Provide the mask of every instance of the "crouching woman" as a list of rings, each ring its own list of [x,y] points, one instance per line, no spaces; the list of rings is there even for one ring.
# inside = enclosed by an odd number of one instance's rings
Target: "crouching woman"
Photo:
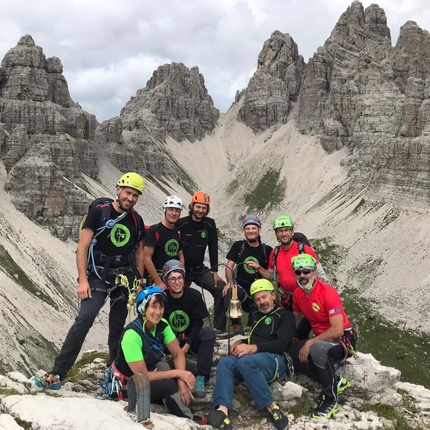
[[[150,382],[151,403],[163,403],[169,412],[177,416],[192,419],[199,421],[197,416],[193,417],[188,405],[193,398],[192,393],[195,383],[195,375],[189,370],[194,370],[192,365],[186,363],[185,357],[171,328],[166,320],[162,318],[165,306],[166,296],[163,290],[155,285],[144,289],[139,293],[136,302],[138,317],[125,327],[121,338],[117,357],[112,366],[112,372],[122,378],[127,379],[135,374],[144,373]],[[173,358],[167,361],[164,351],[164,346]]]

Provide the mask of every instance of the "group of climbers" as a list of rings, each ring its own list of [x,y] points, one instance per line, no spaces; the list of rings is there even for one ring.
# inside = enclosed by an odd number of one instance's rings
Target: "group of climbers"
[[[258,409],[267,409],[277,430],[288,428],[288,420],[274,400],[268,384],[283,375],[293,363],[296,371],[305,374],[321,383],[320,403],[311,412],[313,418],[330,418],[338,411],[337,396],[350,385],[344,378],[335,374],[335,365],[354,353],[356,337],[344,310],[339,294],[325,280],[325,273],[316,254],[303,235],[295,234],[293,221],[287,216],[279,216],[274,220],[273,227],[278,245],[274,248],[264,244],[261,238],[261,221],[257,215],[247,215],[242,224],[245,239],[233,244],[226,257],[225,271],[226,283],[218,274],[218,235],[215,221],[208,216],[211,202],[208,193],[199,190],[192,196],[188,216],[181,218],[182,200],[171,194],[163,203],[164,220],[146,230],[134,207],[144,188],[144,179],[136,173],[130,171],[120,178],[116,187],[116,199],[110,203],[93,206],[83,224],[77,254],[79,311],[51,371],[34,381],[42,388],[58,388],[77,358],[87,334],[103,304],[110,299],[108,347],[109,357],[107,365],[111,373],[125,381],[134,374],[145,373],[150,383],[151,402],[162,402],[170,413],[221,429],[231,429],[230,413],[232,406],[234,380],[244,381]],[[232,288],[237,289],[242,308],[248,315],[249,338],[239,339],[231,345],[228,356],[218,361],[212,410],[208,416],[192,413],[188,407],[193,397],[206,397],[205,385],[209,379],[216,334],[224,334]],[[209,315],[203,294],[189,287],[192,282],[208,291],[214,298],[214,327],[204,327],[203,322]],[[136,300],[137,318],[124,328],[132,292]],[[233,335],[244,335],[240,319],[231,319]],[[197,355],[196,367],[189,363],[184,357],[189,351]],[[125,279],[132,288],[127,291],[119,286],[119,279]],[[204,264],[206,251],[209,250],[210,268]]]

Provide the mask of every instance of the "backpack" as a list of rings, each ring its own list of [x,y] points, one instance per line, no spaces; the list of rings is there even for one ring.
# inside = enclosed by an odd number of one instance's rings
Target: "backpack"
[[[97,198],[90,203],[87,213],[83,217],[79,226],[79,238],[81,237],[83,226],[88,215],[88,214],[93,208],[98,207],[101,209],[101,215],[99,225],[97,232],[99,234],[107,228],[106,223],[109,218],[111,211],[111,204],[115,201],[111,198],[107,197],[100,197],[102,198]],[[150,227],[142,224],[141,217],[136,217],[136,212],[133,208],[130,213],[132,217],[136,229],[136,233],[137,239],[136,241],[137,243],[142,235],[143,230],[146,230]],[[117,220],[111,220],[117,222],[123,218],[121,216],[116,219]],[[100,232],[99,229],[103,227],[105,227]],[[114,224],[113,225],[108,228],[112,228]]]

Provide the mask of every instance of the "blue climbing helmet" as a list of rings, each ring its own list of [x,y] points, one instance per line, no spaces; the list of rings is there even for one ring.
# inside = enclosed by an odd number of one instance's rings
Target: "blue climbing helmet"
[[[147,304],[148,304],[152,297],[158,294],[164,296],[165,299],[166,295],[165,292],[159,287],[157,286],[149,286],[140,291],[137,297],[136,301],[136,305],[137,313],[140,314],[144,314],[146,309]]]

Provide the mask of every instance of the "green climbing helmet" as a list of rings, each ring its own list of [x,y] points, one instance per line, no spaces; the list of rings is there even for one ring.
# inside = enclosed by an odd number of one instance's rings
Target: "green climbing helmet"
[[[304,253],[303,253],[296,256],[291,259],[292,265],[293,270],[297,269],[301,267],[306,268],[310,268],[314,270],[316,269],[316,261],[314,257],[308,254]]]
[[[276,217],[273,223],[273,229],[276,230],[276,229],[285,227],[294,228],[294,224],[292,220],[289,216],[283,215]]]
[[[270,291],[270,292],[274,291],[274,287],[272,283],[269,280],[265,279],[258,279],[251,284],[250,291],[251,296],[258,292],[263,291]]]

